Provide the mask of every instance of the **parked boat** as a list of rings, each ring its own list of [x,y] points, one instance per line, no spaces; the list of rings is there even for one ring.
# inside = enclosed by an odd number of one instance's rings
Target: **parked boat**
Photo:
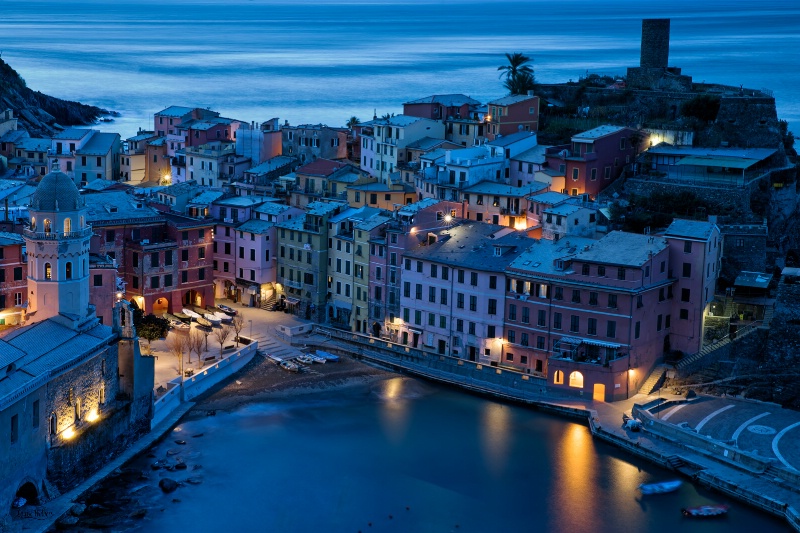
[[[209,321],[213,325],[217,326],[221,324],[221,320],[215,315],[210,313],[205,313],[202,317]]]
[[[334,362],[338,362],[340,358],[336,355],[321,350],[317,350],[316,355],[323,358],[327,361]]]
[[[285,370],[295,373],[299,372],[300,369],[298,365],[292,362],[288,361],[280,361],[279,366]]]
[[[200,315],[192,310],[187,308],[183,308],[182,311],[183,314],[188,316],[193,319],[201,318],[200,317]]]
[[[233,317],[220,311],[216,311],[215,313],[214,311],[214,316],[219,319],[222,323],[230,323],[233,321]]]
[[[316,354],[309,353],[305,356],[312,360],[313,363],[324,364],[327,360],[324,358],[316,355]]]
[[[200,326],[207,328],[211,328],[212,327],[212,323],[203,317],[202,317],[198,315],[196,319],[196,323]]]
[[[681,486],[682,482],[681,480],[671,480],[657,483],[641,484],[639,488],[642,494],[659,494],[672,492],[677,490]]]
[[[296,357],[296,361],[300,362],[301,363],[309,365],[313,364],[314,361],[309,357],[305,355],[301,355],[301,356]]]
[[[729,506],[722,504],[714,504],[710,505],[706,505],[681,509],[681,511],[685,516],[696,517],[706,517],[719,516],[724,514],[729,510]]]
[[[191,317],[183,313],[179,313],[177,312],[172,315],[177,319],[187,324],[191,322]]]

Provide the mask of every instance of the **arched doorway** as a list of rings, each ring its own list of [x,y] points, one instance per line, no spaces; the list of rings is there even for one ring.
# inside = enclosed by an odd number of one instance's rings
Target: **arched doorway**
[[[25,499],[27,505],[39,505],[38,491],[35,484],[31,481],[25,481],[19,488],[16,493],[15,499],[20,497]]]
[[[577,371],[573,371],[569,376],[569,386],[577,388],[583,388],[584,384],[584,379],[581,373]]]
[[[203,308],[202,298],[202,294],[195,290],[191,290],[184,293],[183,302],[186,305],[191,305]]]
[[[599,383],[595,383],[593,391],[593,400],[598,401],[605,402],[605,384]]]
[[[153,304],[152,309],[152,314],[159,316],[165,313],[169,313],[169,302],[167,298],[161,297],[156,300]]]

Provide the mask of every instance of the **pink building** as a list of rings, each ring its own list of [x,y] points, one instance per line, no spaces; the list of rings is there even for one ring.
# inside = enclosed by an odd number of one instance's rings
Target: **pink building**
[[[698,351],[701,345],[704,311],[707,303],[700,300],[681,301],[681,281],[699,290],[716,280],[716,273],[696,282],[674,278],[674,263],[711,265],[707,250],[718,231],[711,223],[676,221],[676,233],[691,233],[690,237],[665,237],[613,232],[598,241],[577,237],[564,238],[556,242],[544,240],[533,246],[510,265],[506,271],[509,281],[506,303],[505,346],[503,364],[546,377],[551,387],[603,401],[621,400],[636,394],[655,366],[661,362],[665,351],[679,346]],[[695,244],[698,235],[708,235],[703,245]],[[685,241],[693,243],[690,251],[683,253]]]
[[[522,131],[538,132],[539,118],[539,97],[531,95],[511,95],[487,103],[488,113],[486,117],[486,135],[489,140],[493,140],[499,135],[510,135]]]
[[[505,278],[504,269],[535,241],[507,228],[490,224],[463,224],[438,231],[421,234],[422,241],[404,254],[402,275],[400,343],[444,355],[450,355],[486,364],[497,365],[502,361],[503,342]]]

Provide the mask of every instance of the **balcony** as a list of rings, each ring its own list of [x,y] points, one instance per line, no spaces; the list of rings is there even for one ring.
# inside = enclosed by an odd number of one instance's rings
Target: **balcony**
[[[76,239],[86,237],[92,235],[92,229],[88,227],[78,231],[68,232],[38,232],[27,229],[23,230],[23,235],[26,237],[37,240],[53,240]]]

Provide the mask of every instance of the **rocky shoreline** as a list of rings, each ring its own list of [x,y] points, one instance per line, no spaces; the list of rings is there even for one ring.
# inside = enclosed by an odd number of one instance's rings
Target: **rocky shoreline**
[[[191,452],[185,453],[187,441],[202,439],[203,433],[183,436],[179,431],[173,430],[157,441],[145,452],[127,463],[84,495],[68,514],[60,518],[55,527],[75,531],[110,529],[114,531],[128,531],[146,527],[143,522],[150,513],[165,512],[163,495],[173,493],[179,486],[203,484],[202,465],[194,461],[195,457]],[[310,366],[307,372],[294,374],[284,371],[267,358],[256,356],[241,372],[200,398],[187,416],[194,418],[216,415],[217,411],[232,411],[249,404],[353,387],[397,376],[397,374],[347,358],[342,358],[340,362]],[[179,498],[171,498],[173,504],[181,503]]]
[[[118,112],[106,110],[98,107],[61,99],[30,89],[20,75],[9,65],[0,58],[0,110],[11,108],[18,121],[18,126],[26,131],[33,137],[49,137],[62,130],[66,126],[89,125],[102,121],[111,121],[113,117],[121,116]]]

